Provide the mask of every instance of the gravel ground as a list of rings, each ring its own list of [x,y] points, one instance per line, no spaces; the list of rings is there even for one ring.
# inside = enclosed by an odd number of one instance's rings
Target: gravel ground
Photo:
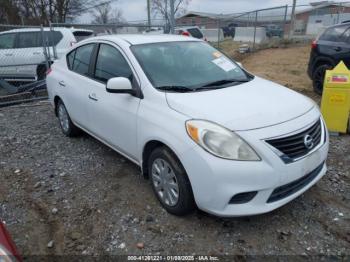
[[[242,218],[220,219],[198,211],[184,218],[175,217],[165,212],[157,201],[147,180],[143,179],[137,166],[86,134],[74,139],[67,138],[61,132],[56,119],[50,106],[45,102],[0,109],[0,217],[5,221],[21,253],[26,256],[33,255],[91,254],[96,255],[141,254],[199,254],[232,255],[309,254],[348,255],[350,248],[350,136],[331,137],[330,155],[328,160],[329,170],[326,176],[305,194],[283,207],[273,212],[263,215]]]

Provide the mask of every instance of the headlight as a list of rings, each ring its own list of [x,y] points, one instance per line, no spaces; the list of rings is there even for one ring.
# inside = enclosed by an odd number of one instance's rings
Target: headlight
[[[206,150],[212,154],[219,157],[232,160],[251,161],[259,161],[260,157],[256,153],[243,139],[233,132],[225,128],[211,122],[202,120],[190,120],[186,122],[186,127],[188,135],[199,145]]]

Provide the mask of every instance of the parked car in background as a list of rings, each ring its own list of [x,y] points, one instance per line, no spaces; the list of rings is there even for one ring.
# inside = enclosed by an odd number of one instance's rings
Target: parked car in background
[[[326,70],[334,68],[341,60],[350,68],[350,23],[342,23],[328,28],[322,33],[312,42],[311,51],[308,67],[307,71],[309,76],[313,82],[313,88],[316,93],[322,94],[323,90],[323,86],[325,74]]]
[[[175,30],[175,34],[180,35],[191,36],[198,39],[205,40],[207,40],[206,39],[203,33],[199,27],[197,26],[187,26],[185,27],[176,27]]]
[[[268,24],[263,26],[266,30],[266,36],[269,37],[278,37],[282,38],[284,33],[284,31],[281,26],[274,24]]]
[[[225,38],[226,37],[230,37],[234,38],[235,34],[235,29],[238,25],[234,23],[231,23],[226,26],[222,27],[223,33]]]
[[[46,61],[43,47],[43,43],[48,46],[47,51],[51,63],[54,59],[53,54],[53,46],[55,46],[58,58],[60,58],[74,44],[93,35],[93,31],[84,29],[64,28],[56,28],[52,31],[48,28],[44,28],[43,34],[39,28],[26,28],[24,29],[16,29],[4,32],[0,32],[0,78],[4,79],[7,81],[18,81],[29,82],[44,79],[46,70]]]
[[[3,262],[9,262],[22,261],[22,258],[20,257],[16,247],[10,236],[3,223],[0,220],[0,261]]]
[[[327,130],[317,105],[309,99],[298,93],[272,82],[252,75],[228,57],[204,41],[198,39],[173,35],[114,35],[94,38],[83,41],[53,65],[46,79],[49,97],[57,116],[63,133],[67,136],[74,136],[83,130],[120,153],[141,167],[142,173],[149,178],[156,197],[167,211],[176,215],[183,215],[193,211],[195,207],[219,216],[238,216],[258,214],[271,211],[289,202],[310,188],[325,174],[329,140]]]

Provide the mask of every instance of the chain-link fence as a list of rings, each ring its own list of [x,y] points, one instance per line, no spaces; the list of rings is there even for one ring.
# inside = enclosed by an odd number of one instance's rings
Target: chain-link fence
[[[343,2],[339,3],[333,2],[322,2],[311,5],[298,5],[295,10],[294,23],[292,21],[292,6],[287,5],[241,13],[224,14],[215,14],[196,12],[190,12],[176,20],[176,24],[177,28],[199,27],[206,39],[217,47],[229,46],[243,52],[266,47],[275,46],[281,43],[283,44],[290,41],[297,42],[308,42],[313,39],[329,26],[336,24],[350,21],[350,2]]]

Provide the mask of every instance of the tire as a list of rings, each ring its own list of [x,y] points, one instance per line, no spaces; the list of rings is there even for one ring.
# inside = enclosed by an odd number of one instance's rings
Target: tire
[[[323,89],[324,78],[325,76],[326,70],[328,70],[332,68],[332,66],[328,64],[323,64],[318,66],[317,66],[313,73],[312,79],[313,81],[313,86],[314,92],[320,95],[322,95]]]
[[[57,103],[57,109],[56,107],[57,113],[57,115],[61,129],[64,135],[65,135],[68,137],[73,137],[79,135],[81,130],[73,124],[70,117],[64,104],[60,99]]]
[[[38,65],[37,72],[37,78],[38,80],[42,80],[45,79],[46,75],[46,66],[42,65],[40,65],[39,67]]]
[[[173,215],[182,216],[186,215],[194,211],[196,207],[190,182],[182,165],[176,156],[166,147],[159,147],[152,152],[148,160],[148,171],[152,188],[157,198],[166,211]]]

